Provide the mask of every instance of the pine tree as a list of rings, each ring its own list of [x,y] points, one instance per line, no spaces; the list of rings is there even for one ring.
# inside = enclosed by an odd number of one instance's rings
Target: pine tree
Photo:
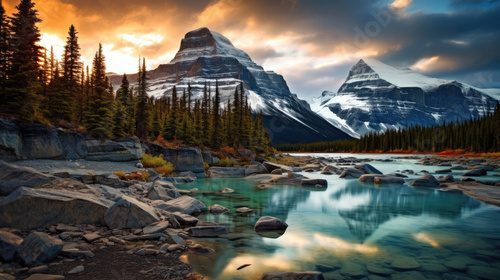
[[[213,100],[212,111],[212,118],[213,128],[211,141],[211,145],[214,147],[220,147],[221,143],[221,129],[222,131],[220,116],[220,95],[219,90],[218,81],[216,81],[215,95]]]
[[[22,0],[16,7],[16,11],[10,20],[11,24],[11,32],[12,36],[10,41],[11,51],[11,61],[8,72],[8,85],[6,86],[5,95],[9,100],[6,105],[10,112],[18,116],[21,120],[29,122],[38,116],[38,110],[40,86],[39,77],[41,53],[41,48],[38,44],[40,40],[40,32],[37,24],[42,21],[38,17],[38,12],[35,8],[35,4],[30,0]]]
[[[7,85],[8,74],[11,61],[10,35],[10,23],[6,15],[5,10],[0,0],[0,108],[3,112],[2,104],[6,104],[8,102],[7,97],[5,92]]]
[[[63,109],[68,112],[67,115],[70,117],[64,120],[71,121],[72,114],[76,105],[80,106],[80,103],[76,104],[76,100],[82,99],[78,96],[80,93],[79,77],[82,67],[80,60],[80,47],[78,41],[77,32],[73,24],[71,25],[68,32],[68,35],[64,51],[62,63],[63,72],[64,90],[60,97],[66,100],[67,107]],[[79,111],[82,109],[78,107],[75,111]]]
[[[146,73],[145,58],[142,62],[142,68],[139,61],[138,88],[138,95],[136,117],[136,134],[139,138],[144,139],[148,136],[148,131],[149,115],[147,109],[148,105],[147,86],[147,77]]]
[[[99,48],[94,58],[91,79],[91,87],[90,100],[88,109],[88,113],[86,117],[86,128],[94,137],[101,138],[110,138],[112,134],[113,101],[113,91],[110,92],[109,82],[106,76],[105,58],[102,52],[102,45],[99,43]]]
[[[172,96],[170,100],[169,112],[167,117],[164,134],[165,138],[170,140],[175,139],[177,135],[177,130],[176,132],[178,120],[178,105],[177,90],[175,85],[172,89]]]

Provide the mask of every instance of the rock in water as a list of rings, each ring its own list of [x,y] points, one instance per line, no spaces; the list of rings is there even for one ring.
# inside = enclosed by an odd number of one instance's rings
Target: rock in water
[[[268,216],[264,216],[260,218],[259,218],[254,227],[255,231],[259,232],[270,231],[277,231],[286,230],[288,226],[286,223],[279,219],[275,217]]]
[[[22,259],[25,264],[29,265],[40,264],[48,262],[55,258],[61,251],[63,247],[63,243],[60,239],[54,238],[45,233],[39,232],[33,232],[24,239],[18,250],[19,257]]]
[[[70,224],[104,224],[104,214],[112,204],[112,202],[103,198],[90,194],[72,191],[57,189],[35,189],[22,187],[0,200],[0,226],[10,227],[28,230],[59,223]]]
[[[210,167],[208,171],[211,177],[244,177],[245,175],[245,170],[247,170],[243,167]]]
[[[422,176],[422,177],[412,181],[410,183],[411,186],[416,187],[434,188],[438,188],[440,187],[440,183],[439,182],[435,177],[430,174],[426,174]]]
[[[272,272],[266,273],[262,276],[261,280],[293,280],[297,279],[304,280],[323,280],[325,279],[322,273],[321,272],[313,271],[307,271],[305,272]]]
[[[474,169],[463,174],[463,176],[470,177],[486,176],[487,174],[487,170],[483,168],[477,168],[479,169]]]
[[[209,210],[212,214],[216,214],[216,215],[225,213],[229,212],[229,209],[225,207],[218,204],[211,205]]]
[[[186,214],[191,215],[203,212],[207,210],[207,206],[198,200],[189,196],[181,196],[181,197],[165,202],[156,202],[153,204],[156,208],[171,212],[175,212],[177,211]]]
[[[7,262],[13,260],[14,257],[16,253],[17,249],[21,244],[23,241],[23,239],[15,234],[4,230],[0,230],[0,259]]]
[[[323,188],[325,188],[329,185],[328,184],[327,180],[323,179],[304,179],[301,181],[301,185],[304,186],[318,186],[318,185]]]
[[[365,173],[366,174],[383,174],[383,173],[371,165],[369,164],[362,164],[360,165],[356,165],[355,168]]]
[[[0,195],[7,195],[21,187],[26,187],[31,188],[43,185],[52,181],[56,179],[55,177],[44,174],[34,169],[28,167],[24,167],[11,164],[0,160]]]
[[[135,228],[142,228],[160,220],[155,212],[154,208],[129,196],[123,196],[112,206],[107,211],[104,216],[105,223],[110,229]]]
[[[339,177],[342,178],[348,179],[359,178],[362,174],[363,176],[364,172],[355,168],[348,168],[343,171],[342,172]]]

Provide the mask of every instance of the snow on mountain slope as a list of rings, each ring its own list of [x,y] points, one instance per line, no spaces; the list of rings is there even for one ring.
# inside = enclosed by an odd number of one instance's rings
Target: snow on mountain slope
[[[495,109],[497,101],[481,90],[462,83],[428,77],[407,69],[398,69],[373,59],[363,59],[353,66],[345,82],[336,93],[325,91],[311,102],[311,109],[323,117],[335,126],[352,136],[357,138],[369,132],[374,131],[378,132],[390,129],[397,129],[419,125],[428,126],[469,119],[481,116]],[[490,89],[489,94],[494,93]]]
[[[291,93],[286,82],[282,76],[271,71],[266,71],[259,65],[252,61],[248,54],[237,48],[224,36],[207,28],[200,28],[187,33],[181,42],[179,50],[170,63],[160,65],[155,69],[148,72],[149,82],[149,89],[148,94],[157,98],[164,96],[170,96],[174,85],[180,93],[191,84],[193,99],[202,98],[204,85],[209,84],[213,95],[216,80],[221,94],[221,102],[225,104],[232,99],[235,90],[242,81],[250,104],[254,111],[264,113],[264,124],[268,129],[273,143],[292,143],[344,139],[351,138],[346,134],[312,111],[307,103]],[[121,77],[117,75],[109,77],[115,87],[119,85]],[[129,75],[129,80],[133,82],[137,79],[137,74]]]

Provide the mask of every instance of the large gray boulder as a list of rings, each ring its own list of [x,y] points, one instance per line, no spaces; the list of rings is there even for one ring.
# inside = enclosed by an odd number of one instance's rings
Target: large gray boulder
[[[39,232],[31,232],[24,240],[18,249],[18,255],[23,261],[27,265],[32,265],[45,263],[50,261],[56,257],[61,251],[63,247],[63,243],[60,239],[52,237],[45,233]]]
[[[255,174],[265,174],[269,173],[269,171],[263,164],[256,162],[253,163],[245,167],[245,176],[249,176]]]
[[[323,280],[325,279],[322,273],[321,272],[313,271],[307,271],[303,272],[269,272],[264,274],[261,279],[264,280]]]
[[[143,151],[142,146],[138,138],[132,137],[133,138],[122,139],[113,141],[111,140],[86,140],[87,152],[86,160],[94,161],[115,161],[122,162],[138,160],[142,157]]]
[[[120,229],[127,228],[138,229],[159,221],[160,219],[156,213],[154,208],[134,198],[127,196],[123,196],[118,200],[105,212],[104,218],[106,225],[111,229]]]
[[[170,148],[166,148],[157,144],[153,143],[148,143],[147,145],[150,153],[154,155],[163,155],[165,159],[172,163],[175,167],[175,172],[181,172],[190,171],[196,174],[197,177],[204,177],[205,173],[205,169],[204,160],[201,150],[199,148],[193,147],[178,148],[174,149]]]
[[[365,174],[364,172],[358,169],[354,168],[345,168],[347,169],[343,170],[339,177],[341,178],[350,179],[356,179]]]
[[[366,163],[364,164],[360,164],[355,166],[355,168],[361,171],[365,174],[383,174],[383,173],[371,165]]]
[[[171,212],[180,212],[186,214],[191,215],[203,212],[205,212],[207,209],[206,205],[202,202],[196,199],[185,195],[180,197],[166,202],[160,201],[155,201],[153,204],[156,208]]]
[[[269,216],[264,216],[260,218],[259,218],[254,227],[255,231],[259,232],[270,231],[277,231],[286,230],[288,226],[285,222],[275,217]]]
[[[148,190],[147,195],[148,198],[154,200],[162,200],[167,201],[180,197],[180,194],[172,183],[163,181],[157,180],[152,185],[150,189]]]
[[[55,177],[48,175],[42,173],[32,168],[19,166],[5,162],[0,160],[0,195],[7,195],[21,187],[26,187],[31,188],[40,186],[48,183],[56,179]]]
[[[87,156],[87,148],[86,141],[84,135],[75,132],[71,132],[59,130],[58,133],[59,140],[61,144],[63,150],[64,158],[68,160],[82,159]]]
[[[18,248],[21,244],[23,241],[23,239],[15,234],[4,230],[0,230],[0,260],[7,261],[7,262],[13,260]]]
[[[49,128],[39,124],[28,124],[20,127],[22,138],[22,157],[29,159],[59,159],[64,158],[64,150],[59,137],[58,130],[54,128]]]
[[[208,173],[209,173],[211,177],[244,177],[247,170],[243,167],[211,167],[208,169]]]
[[[0,157],[10,159],[16,159],[21,157],[22,142],[19,130],[17,124],[10,120],[6,119],[0,119]]]
[[[25,230],[35,229],[58,223],[71,224],[104,224],[104,214],[113,202],[93,194],[59,189],[35,189],[22,187],[0,200],[0,227],[10,227]]]
[[[311,186],[316,187],[318,186],[322,188],[326,188],[328,185],[328,184],[327,180],[323,179],[302,179],[301,184],[303,186]]]

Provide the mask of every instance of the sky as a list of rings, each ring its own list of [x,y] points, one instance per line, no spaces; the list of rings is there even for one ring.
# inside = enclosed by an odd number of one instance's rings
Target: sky
[[[48,48],[53,46],[57,55],[61,55],[69,25],[74,24],[78,32],[84,63],[90,63],[99,43],[103,44],[108,71],[118,73],[136,73],[138,56],[146,57],[149,69],[170,61],[178,50],[181,40],[188,31],[201,27],[207,27],[228,37],[235,46],[246,51],[255,62],[284,76],[292,92],[306,99],[317,96],[324,90],[336,91],[345,80],[349,70],[358,60],[366,57],[375,58],[397,67],[406,67],[427,75],[465,82],[478,87],[487,88],[500,87],[500,0],[271,0],[34,0],[41,18],[42,45]],[[3,4],[10,15],[19,0],[3,0]]]

